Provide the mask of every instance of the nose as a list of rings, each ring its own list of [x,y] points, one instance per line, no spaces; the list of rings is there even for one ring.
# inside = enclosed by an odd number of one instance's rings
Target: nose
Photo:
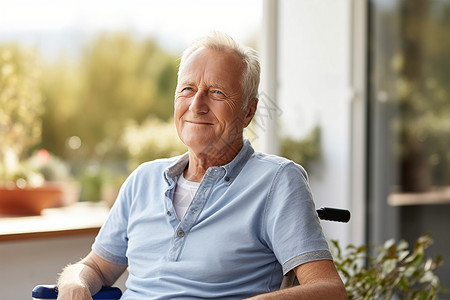
[[[195,114],[206,114],[209,110],[209,108],[207,102],[207,94],[203,91],[199,89],[192,99],[192,101],[189,107],[189,111],[190,111]]]

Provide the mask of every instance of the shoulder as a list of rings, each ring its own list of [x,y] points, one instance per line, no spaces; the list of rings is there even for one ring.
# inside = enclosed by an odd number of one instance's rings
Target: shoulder
[[[171,166],[172,166],[179,160],[180,156],[175,157],[158,159],[151,161],[145,162],[141,164],[128,176],[121,188],[134,190],[139,186],[148,186],[150,183],[155,184],[159,182],[163,182],[165,179],[164,172]]]
[[[271,172],[275,175],[280,176],[299,176],[303,177],[307,180],[307,173],[305,169],[300,165],[289,159],[276,155],[259,152],[255,152],[249,160],[248,165],[249,167],[263,170],[267,172]]]
[[[148,173],[155,174],[161,173],[161,174],[168,168],[173,165],[179,160],[181,156],[174,156],[176,157],[166,158],[156,159],[156,160],[145,162],[141,164],[133,171],[131,175],[148,174]]]
[[[140,165],[139,165],[137,169],[142,169],[159,168],[159,167],[166,168],[171,165],[175,163],[181,156],[177,156],[173,157],[167,158],[162,158],[151,161],[149,161],[145,162]]]

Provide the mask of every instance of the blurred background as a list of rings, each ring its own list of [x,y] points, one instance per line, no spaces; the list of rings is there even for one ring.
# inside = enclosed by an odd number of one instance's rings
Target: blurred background
[[[3,83],[2,106],[3,123],[2,158],[9,151],[16,155],[20,163],[44,148],[52,158],[47,167],[60,172],[56,174],[46,173],[46,180],[61,179],[61,175],[69,176],[81,184],[81,201],[96,201],[101,199],[101,188],[107,185],[119,186],[127,174],[143,161],[179,154],[187,150],[177,139],[172,123],[173,100],[178,68],[178,58],[190,42],[214,29],[223,30],[244,43],[256,45],[261,15],[261,4],[257,1],[250,1],[243,5],[236,1],[208,3],[204,1],[183,2],[179,1],[137,1],[132,3],[91,1],[76,3],[47,1],[36,3],[32,1],[18,1],[5,4],[1,12],[0,35]],[[16,181],[20,178],[31,181],[26,169],[12,174],[11,167],[0,169],[4,181]],[[69,167],[69,174],[61,174],[63,168],[58,163]],[[59,178],[48,178],[53,175]]]
[[[429,249],[431,257],[440,254],[446,259],[450,258],[450,238],[447,233],[450,209],[450,0],[351,0],[295,1],[291,0],[211,1],[77,1],[1,1],[0,24],[0,182],[5,186],[30,187],[52,182],[63,182],[71,187],[72,202],[98,202],[112,204],[123,180],[139,164],[145,161],[182,153],[187,150],[178,140],[172,122],[173,99],[179,58],[183,50],[195,39],[213,30],[223,30],[240,42],[255,48],[261,54],[262,76],[258,113],[246,133],[257,150],[284,155],[306,167],[317,206],[332,206],[350,209],[353,217],[349,224],[322,223],[327,237],[349,244],[382,243],[390,238],[405,239],[412,244],[421,235],[430,233],[435,242]],[[94,235],[72,237],[0,242],[1,263],[18,277],[10,276],[9,287],[21,276],[29,285],[54,281],[61,266],[84,255],[91,245]],[[450,263],[446,262],[436,272],[448,289],[450,280]],[[40,256],[26,252],[33,248],[46,252],[50,244],[53,250]],[[37,276],[43,268],[46,276]],[[0,290],[7,289],[0,282]]]

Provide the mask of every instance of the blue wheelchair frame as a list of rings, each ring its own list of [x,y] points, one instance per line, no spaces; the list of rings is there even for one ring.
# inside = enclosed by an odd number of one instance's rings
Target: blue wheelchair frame
[[[32,299],[56,299],[58,294],[58,289],[56,285],[38,285],[33,289],[32,294]],[[98,293],[93,296],[93,299],[112,300],[118,300],[122,296],[122,292],[119,288],[115,287],[110,287],[104,286]]]
[[[333,221],[347,223],[350,219],[350,212],[347,210],[325,207],[322,207],[317,210],[318,217],[322,220]],[[33,289],[32,294],[32,299],[57,299],[58,290],[56,285],[38,285]],[[103,287],[97,294],[93,295],[93,299],[112,300],[118,300],[122,296],[122,292],[119,288],[115,287]]]

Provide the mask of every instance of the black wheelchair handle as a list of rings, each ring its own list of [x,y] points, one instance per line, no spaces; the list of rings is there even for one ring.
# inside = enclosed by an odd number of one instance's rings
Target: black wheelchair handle
[[[351,215],[349,210],[341,209],[326,207],[322,207],[318,209],[317,208],[317,213],[320,219],[323,220],[341,222],[345,223],[349,222]]]

